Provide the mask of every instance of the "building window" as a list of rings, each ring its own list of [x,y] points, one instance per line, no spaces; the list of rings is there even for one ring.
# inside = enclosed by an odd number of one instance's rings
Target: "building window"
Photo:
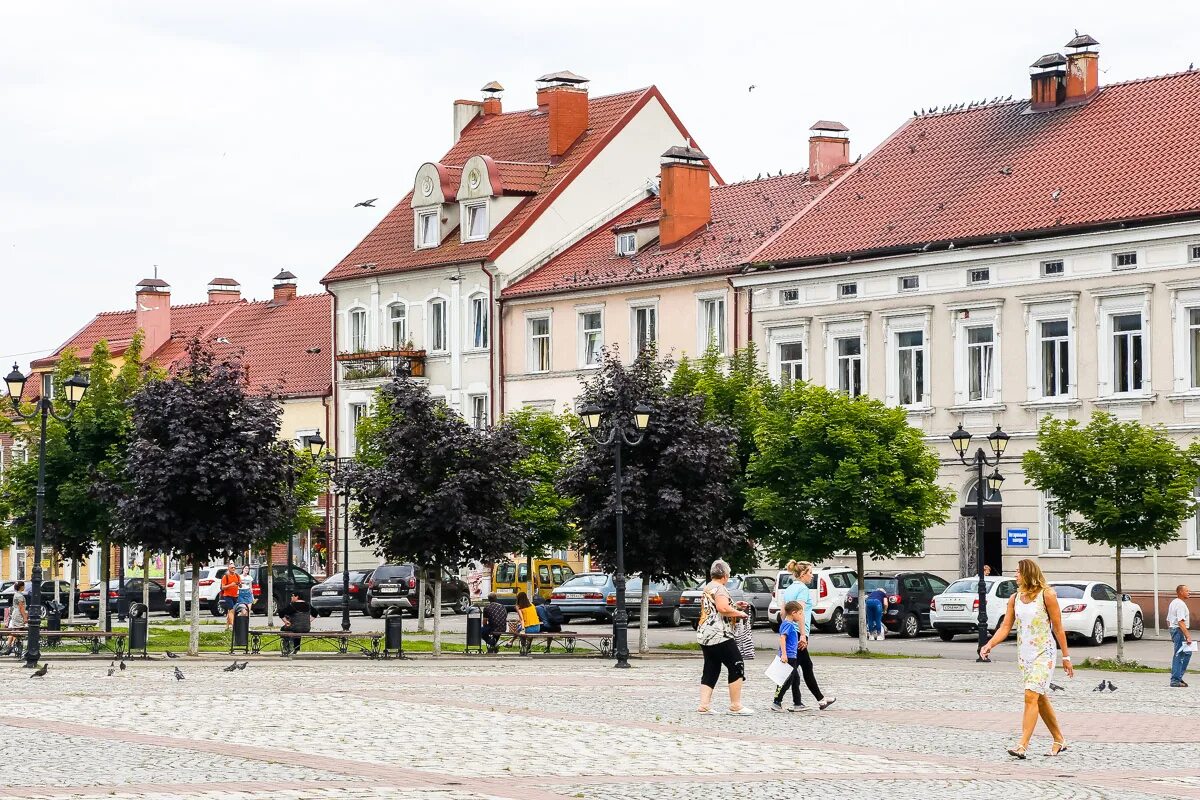
[[[1200,244],[1194,244],[1189,247],[1189,259],[1192,261],[1200,261]]]
[[[1137,255],[1136,250],[1114,254],[1113,259],[1113,267],[1115,270],[1128,269],[1134,269],[1137,265]]]
[[[637,250],[636,239],[636,234],[631,232],[617,234],[616,239],[616,253],[620,256],[629,256],[635,254]]]
[[[42,385],[41,390],[41,396],[46,399],[54,399],[54,377],[52,372],[42,373],[41,380]]]
[[[391,328],[391,339],[393,348],[398,350],[405,348],[408,339],[407,316],[407,307],[402,303],[394,303],[389,308],[389,317]]]
[[[440,244],[439,216],[441,212],[434,210],[421,211],[417,213],[417,221],[416,232],[417,236],[416,247],[420,249],[435,247]]]
[[[1142,344],[1142,314],[1117,314],[1112,317],[1113,355],[1113,385],[1115,393],[1137,392],[1142,390],[1143,377]]]
[[[898,280],[898,290],[901,292],[907,292],[919,290],[919,276],[912,275],[914,276],[901,276]]]
[[[430,350],[436,352],[446,351],[448,347],[448,327],[447,304],[444,299],[436,299],[429,302],[429,332]]]
[[[779,303],[782,305],[786,305],[797,304],[799,301],[799,288],[791,288],[789,289],[784,289],[779,291]]]
[[[1070,352],[1069,329],[1067,320],[1047,320],[1040,323],[1041,392],[1043,397],[1066,397],[1069,393],[1069,360]]]
[[[351,352],[364,352],[367,348],[367,313],[365,309],[354,309],[349,312],[349,343]]]
[[[633,309],[635,351],[638,355],[655,345],[657,341],[657,308],[653,306],[644,306]]]
[[[1051,507],[1052,497],[1048,495],[1043,495],[1042,514],[1042,525],[1045,533],[1043,541],[1043,552],[1064,553],[1070,553],[1070,538],[1063,523],[1062,518],[1052,512]]]
[[[1200,388],[1200,308],[1189,308],[1188,313],[1188,349],[1190,384],[1190,388]]]
[[[897,333],[898,400],[900,405],[905,406],[917,405],[923,402],[925,392],[924,379],[924,337],[922,331],[906,331]]]
[[[474,428],[478,430],[486,429],[488,422],[488,418],[487,399],[486,395],[471,395],[468,399],[468,408],[469,414],[468,423]]]
[[[968,271],[968,284],[985,284],[990,282],[990,268],[981,268],[977,269],[972,269]]]
[[[779,348],[780,380],[781,385],[785,387],[803,381],[803,343],[798,342],[780,343]]]
[[[487,298],[483,296],[477,296],[469,298],[469,317],[471,328],[471,348],[476,349],[486,349],[489,344],[489,319]]]
[[[851,299],[857,297],[857,291],[858,287],[856,282],[838,284],[837,295],[839,299]]]
[[[1185,526],[1187,530],[1187,555],[1193,557],[1200,557],[1200,482],[1193,489],[1193,497],[1197,504],[1197,510]]]
[[[1060,259],[1050,260],[1041,262],[1041,275],[1048,277],[1063,275],[1065,271],[1064,261]]]
[[[359,424],[366,415],[367,409],[367,404],[363,403],[351,403],[349,406],[349,437],[350,445],[349,452],[352,454],[357,452],[357,435]]]
[[[465,216],[463,231],[463,241],[469,241],[486,240],[488,233],[488,212],[486,203],[472,203],[464,206]]]
[[[600,365],[603,332],[602,321],[602,311],[585,311],[579,314],[580,338],[580,365],[586,367],[592,367]]]
[[[967,328],[968,399],[972,401],[989,400],[994,397],[994,354],[993,329],[991,325]]]
[[[529,372],[545,372],[550,370],[551,360],[550,337],[550,321],[549,316],[543,317],[532,317],[527,320],[528,331],[529,361]]]
[[[836,339],[837,355],[838,389],[852,397],[856,397],[862,394],[862,370],[861,337],[855,336]]]
[[[725,350],[725,300],[722,298],[700,299],[700,316],[703,341],[701,343],[703,351],[713,346],[722,354]]]

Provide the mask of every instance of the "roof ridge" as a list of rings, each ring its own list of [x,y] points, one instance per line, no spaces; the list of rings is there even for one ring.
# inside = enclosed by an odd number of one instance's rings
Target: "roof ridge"
[[[751,178],[735,181],[712,187],[712,191],[715,192],[721,189],[732,187],[742,186],[753,183],[765,183],[772,180],[777,180],[802,176],[807,180],[808,168],[802,170],[798,170],[794,172],[786,172],[781,175],[779,174],[755,178]]]
[[[638,95],[647,92],[654,88],[653,84],[649,86],[602,95],[588,95],[589,104],[593,101],[610,99],[627,95]],[[534,107],[517,109],[510,111],[504,111],[500,114],[495,116],[501,117],[505,116],[527,114],[537,110],[541,107],[535,105]]]

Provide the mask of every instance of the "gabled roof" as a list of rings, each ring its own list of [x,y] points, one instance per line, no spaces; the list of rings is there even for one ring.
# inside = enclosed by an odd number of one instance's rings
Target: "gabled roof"
[[[675,119],[658,89],[651,87],[617,94],[589,98],[587,130],[561,159],[552,159],[549,153],[549,118],[545,109],[530,109],[476,117],[464,128],[458,141],[438,162],[452,172],[456,190],[463,165],[474,155],[488,156],[497,163],[503,184],[510,193],[527,194],[499,227],[492,231],[487,241],[462,243],[457,228],[449,233],[438,248],[414,249],[414,221],[410,191],[347,256],[321,280],[326,284],[364,274],[363,264],[372,264],[371,273],[377,275],[471,261],[492,261],[505,250],[634,115],[652,99],[657,99]],[[687,134],[677,119],[681,132]]]
[[[756,248],[827,187],[838,174],[821,181],[809,182],[805,172],[712,187],[711,192],[712,223],[673,247],[663,250],[656,239],[632,256],[616,256],[613,231],[657,222],[662,212],[659,196],[641,201],[503,291],[504,299],[705,275],[732,273]]]
[[[747,261],[785,263],[918,250],[928,244],[986,242],[1009,236],[1049,235],[1125,222],[1145,222],[1200,213],[1200,72],[1190,72],[1105,86],[1090,103],[1030,114],[1028,101],[1004,102],[962,111],[921,116],[908,121],[823,196]]]

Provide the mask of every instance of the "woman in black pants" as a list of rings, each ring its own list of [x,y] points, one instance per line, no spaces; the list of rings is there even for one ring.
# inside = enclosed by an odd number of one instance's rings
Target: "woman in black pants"
[[[787,564],[787,568],[792,574],[795,580],[783,591],[782,602],[797,601],[803,606],[803,624],[800,630],[799,648],[797,656],[805,684],[819,704],[819,708],[823,710],[834,703],[836,698],[824,696],[817,683],[813,669],[813,663],[808,651],[809,634],[811,630],[814,605],[808,584],[812,577],[812,565],[808,562],[797,562],[793,560]]]
[[[742,706],[741,692],[744,681],[744,663],[735,640],[730,620],[745,618],[746,614],[734,608],[725,585],[730,577],[730,566],[722,560],[716,560],[710,568],[710,582],[704,587],[701,615],[697,630],[697,637],[702,649],[704,661],[701,683],[699,713],[711,713],[711,699],[723,665],[726,669],[730,698],[729,713],[735,715],[751,715],[752,711]]]

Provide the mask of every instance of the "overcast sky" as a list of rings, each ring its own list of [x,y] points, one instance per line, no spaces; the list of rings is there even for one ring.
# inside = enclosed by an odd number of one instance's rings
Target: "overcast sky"
[[[594,95],[656,84],[727,181],[806,167],[808,126],[821,117],[849,125],[852,155],[867,153],[918,108],[1028,92],[1028,64],[1044,53],[1061,50],[1076,28],[1100,40],[1101,84],[1185,69],[1200,58],[1200,3],[918,2],[688,3],[456,3],[207,1],[198,2],[11,2],[0,5],[0,264],[4,300],[0,323],[0,364],[28,360],[56,347],[98,311],[132,308],[134,284],[155,269],[172,285],[174,303],[200,302],[210,277],[235,277],[249,297],[268,297],[271,277],[284,267],[299,275],[302,293],[320,291],[318,280],[402,197],[420,163],[439,158],[450,145],[452,100],[478,98],[481,85],[494,79],[506,86],[505,109],[531,107],[537,75],[566,68],[589,78]],[[380,197],[375,209],[353,208],[355,201]]]

